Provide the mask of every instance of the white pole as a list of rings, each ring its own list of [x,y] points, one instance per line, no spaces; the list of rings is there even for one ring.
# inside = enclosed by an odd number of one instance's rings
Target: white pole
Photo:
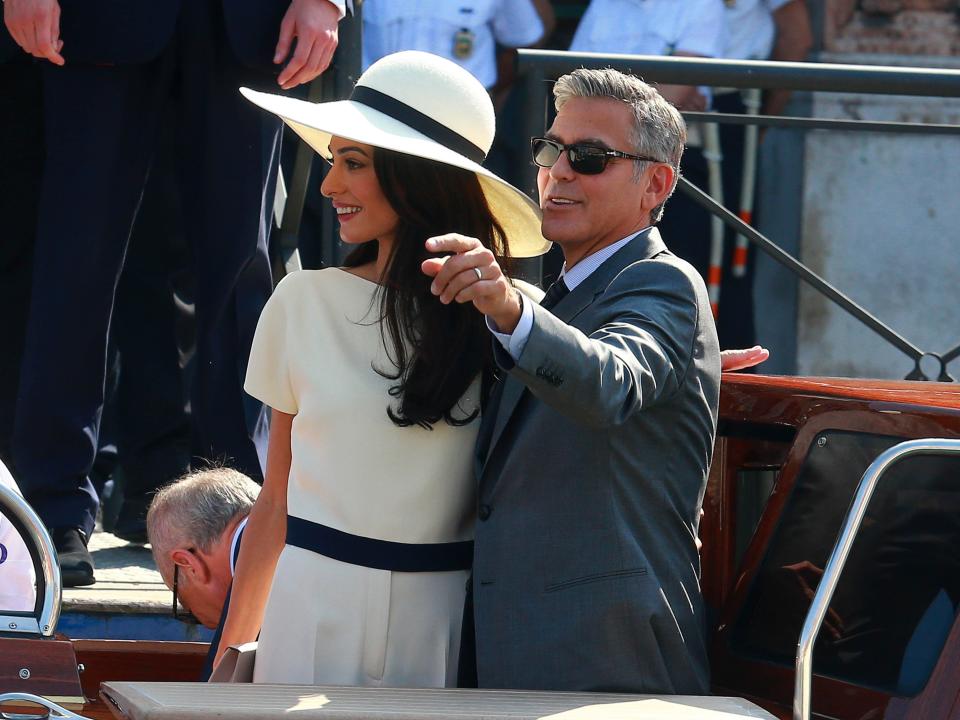
[[[714,318],[718,318],[723,264],[724,242],[724,222],[718,217],[711,214],[711,245],[707,284],[710,303]],[[708,166],[708,192],[719,204],[723,205],[722,164],[722,154],[717,123],[710,122],[703,125],[703,154]]]
[[[744,148],[739,218],[752,226],[753,222],[754,197],[757,165],[758,129],[757,125],[749,125],[745,127]],[[736,277],[744,277],[747,271],[748,251],[749,245],[746,237],[737,235],[732,264],[732,274]],[[759,111],[761,102],[761,90],[753,88],[742,92],[747,115],[757,115]]]

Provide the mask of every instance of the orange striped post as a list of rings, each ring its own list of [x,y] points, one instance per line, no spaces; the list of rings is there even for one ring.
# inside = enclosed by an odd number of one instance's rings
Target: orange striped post
[[[711,216],[711,238],[710,257],[707,278],[707,286],[709,299],[714,319],[718,318],[723,269],[724,241],[725,227],[720,217]],[[704,145],[703,154],[708,166],[708,181],[709,193],[721,206],[724,202],[721,165],[723,159],[719,136],[719,130],[716,123],[706,123],[703,128]]]
[[[714,262],[713,256],[711,262],[708,272],[708,294],[713,316],[716,320],[719,315],[719,304],[722,275],[722,264]]]
[[[752,225],[755,200],[754,196],[758,159],[757,155],[759,131],[757,125],[750,125],[745,128],[744,141],[744,150],[742,170],[739,218],[748,224]],[[747,238],[741,235],[737,235],[731,266],[732,276],[740,278],[746,275],[747,269],[749,246]],[[743,98],[747,115],[755,115],[760,111],[761,94],[759,89],[751,89],[744,92]]]

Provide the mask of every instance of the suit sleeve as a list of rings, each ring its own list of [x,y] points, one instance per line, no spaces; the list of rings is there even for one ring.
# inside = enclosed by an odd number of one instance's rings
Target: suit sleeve
[[[622,272],[594,301],[587,311],[596,316],[595,329],[588,334],[562,321],[546,309],[535,305],[532,331],[523,352],[516,363],[501,349],[495,350],[498,363],[526,385],[536,397],[565,415],[592,426],[618,425],[627,421],[637,412],[670,398],[681,386],[692,361],[699,317],[695,280],[682,269],[672,264],[654,260],[638,263]]]

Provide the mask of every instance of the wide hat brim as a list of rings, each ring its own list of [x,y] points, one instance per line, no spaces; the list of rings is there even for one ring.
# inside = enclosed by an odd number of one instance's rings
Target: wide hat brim
[[[348,100],[323,103],[313,103],[293,98],[241,88],[240,92],[251,102],[281,118],[294,132],[323,157],[329,157],[329,145],[332,135],[369,145],[439,162],[474,172],[477,176],[492,212],[503,228],[509,247],[509,256],[517,258],[534,257],[544,254],[550,247],[550,242],[544,239],[541,232],[541,214],[538,205],[524,193],[482,166],[384,113],[360,103]]]

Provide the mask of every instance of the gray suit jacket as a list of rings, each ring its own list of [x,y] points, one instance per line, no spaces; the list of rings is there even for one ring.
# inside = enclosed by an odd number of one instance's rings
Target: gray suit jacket
[[[704,607],[699,587],[699,561],[695,538],[716,428],[720,375],[719,347],[704,283],[692,266],[668,252],[655,228],[629,242],[550,311],[535,305],[533,329],[517,364],[497,346],[497,361],[508,372],[498,407],[483,418],[478,445],[479,504],[473,581],[479,687],[703,694],[709,692],[709,671],[704,639]]]

